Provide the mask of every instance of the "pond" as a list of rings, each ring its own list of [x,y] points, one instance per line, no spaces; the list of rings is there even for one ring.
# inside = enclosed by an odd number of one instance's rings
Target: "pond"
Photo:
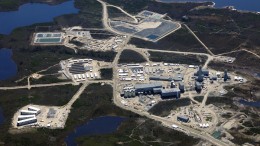
[[[197,2],[210,1],[215,2],[215,7],[219,8],[227,6],[233,6],[236,8],[234,9],[249,11],[259,12],[260,10],[260,0],[161,0],[159,1],[166,2]]]
[[[68,135],[65,140],[67,146],[76,146],[77,144],[75,140],[77,138],[82,136],[95,135],[107,134],[115,132],[120,125],[125,119],[125,118],[113,116],[106,116],[102,117],[99,117],[91,120],[84,124],[80,126],[75,128],[75,130]]]
[[[10,78],[15,76],[17,73],[17,68],[16,64],[12,59],[12,50],[10,49],[3,48],[1,49],[0,50],[0,81],[2,80],[6,80]]]
[[[31,25],[35,23],[48,22],[53,21],[53,18],[61,15],[74,13],[78,13],[78,8],[77,10],[74,6],[74,1],[67,1],[69,2],[65,2],[58,5],[52,5],[36,3],[28,3],[21,6],[19,8],[17,11],[1,12],[0,13],[0,34],[10,34],[14,29],[19,27]]]

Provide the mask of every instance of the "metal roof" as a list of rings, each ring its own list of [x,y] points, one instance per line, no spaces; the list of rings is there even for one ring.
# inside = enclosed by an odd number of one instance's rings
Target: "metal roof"
[[[176,92],[180,92],[180,89],[176,88],[170,88],[168,89],[161,89],[161,92],[164,93],[169,93]]]
[[[158,82],[154,82],[156,83],[144,84],[137,84],[135,85],[135,89],[149,88],[163,87],[162,86],[162,84]]]

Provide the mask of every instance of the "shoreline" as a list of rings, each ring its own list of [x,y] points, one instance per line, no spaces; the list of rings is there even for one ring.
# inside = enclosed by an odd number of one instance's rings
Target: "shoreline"
[[[54,1],[55,2],[50,1],[44,1],[32,2],[30,1],[26,2],[22,2],[20,3],[16,6],[14,6],[10,8],[6,9],[2,9],[0,5],[0,12],[7,12],[18,11],[21,6],[27,4],[31,3],[32,4],[46,4],[50,6],[53,6],[58,5],[63,3],[65,2],[72,1],[74,0],[62,0],[58,2]]]
[[[215,7],[216,5],[216,3],[211,1],[195,1],[197,2],[186,0],[188,1],[180,1],[172,2],[168,1],[170,2],[166,2],[159,0],[155,0],[156,2],[165,3],[169,3],[167,4],[172,3],[184,3],[182,4],[189,3],[204,3],[211,2],[212,4],[213,5],[208,5],[208,7],[211,7],[217,9],[229,9],[233,11],[236,11],[240,13],[252,13],[258,15],[260,15],[260,11],[255,11],[243,10],[239,10],[234,7],[236,6],[229,5],[231,6],[226,5],[228,6],[219,7]]]

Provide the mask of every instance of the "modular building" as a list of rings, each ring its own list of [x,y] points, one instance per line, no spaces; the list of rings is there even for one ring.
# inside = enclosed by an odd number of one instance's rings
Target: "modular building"
[[[17,121],[17,126],[22,126],[30,124],[36,123],[37,121],[36,117],[32,117],[34,118],[25,119],[20,121]]]
[[[26,110],[22,110],[20,111],[21,115],[37,115],[39,113],[36,111],[32,111]]]
[[[174,80],[170,77],[156,76],[152,76],[148,78],[151,80],[155,80],[166,81],[170,81]]]
[[[170,98],[174,98],[174,97],[178,99],[179,97],[180,99],[180,89],[176,88],[172,88],[168,89],[161,89],[161,98],[165,99]]]
[[[18,117],[18,121],[26,119],[29,119],[35,117],[35,115],[19,115]]]
[[[183,116],[179,115],[181,116],[177,116],[177,120],[180,121],[185,122],[185,123],[189,122],[189,118],[187,116]]]
[[[141,92],[144,93],[152,92],[151,93],[153,92],[153,88],[162,88],[162,84],[157,82],[156,83],[144,84],[136,84],[135,87],[135,91],[137,94]]]
[[[29,106],[28,109],[28,111],[36,111],[38,115],[39,113],[40,115],[41,110],[35,107]]]

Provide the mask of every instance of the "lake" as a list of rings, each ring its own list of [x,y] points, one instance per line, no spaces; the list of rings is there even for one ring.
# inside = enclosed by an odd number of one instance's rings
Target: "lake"
[[[17,68],[16,64],[12,59],[12,51],[11,49],[7,49],[4,48],[0,49],[0,81],[2,80],[6,80],[10,78],[15,76],[17,73]]]
[[[105,117],[100,117],[93,119],[89,121],[85,124],[75,128],[75,130],[66,137],[65,141],[67,145],[68,146],[77,146],[76,139],[77,138],[82,136],[95,135],[107,134],[115,132],[120,125],[125,119],[125,118],[113,116],[103,116]]]
[[[257,102],[252,102],[241,99],[240,101],[239,99],[239,103],[244,105],[254,107],[258,107],[259,109],[260,105],[260,102],[255,101]]]
[[[61,15],[74,13],[78,13],[79,10],[74,7],[74,1],[69,1],[56,5],[52,5],[36,3],[28,3],[20,6],[18,10],[17,11],[1,12],[0,13],[0,34],[10,34],[14,29],[19,27],[31,25],[37,23],[45,22],[49,22],[53,21],[53,18]]]
[[[188,2],[186,1],[191,2],[196,2],[211,1],[216,3],[215,7],[220,8],[224,7],[225,6],[233,6],[236,8],[234,9],[241,10],[250,11],[259,12],[260,10],[260,0],[161,0],[159,1],[166,2]]]

